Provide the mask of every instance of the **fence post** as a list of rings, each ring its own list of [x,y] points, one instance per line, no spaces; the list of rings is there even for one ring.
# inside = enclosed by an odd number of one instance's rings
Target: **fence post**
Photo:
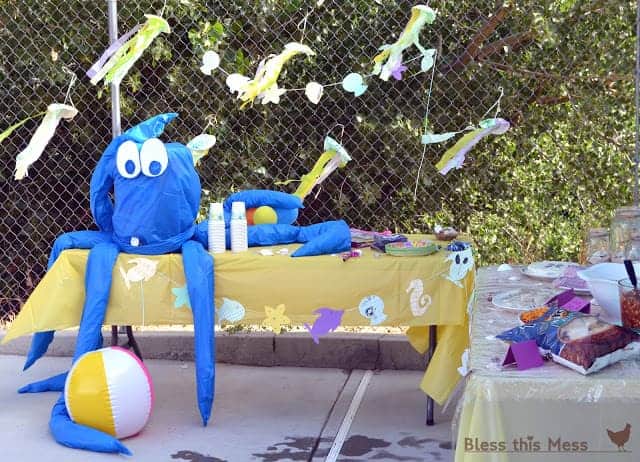
[[[111,83],[111,103],[112,125],[112,133],[113,139],[121,134],[120,96],[119,83]],[[109,39],[110,45],[118,39],[118,31],[117,0],[107,0],[108,4],[108,25]]]

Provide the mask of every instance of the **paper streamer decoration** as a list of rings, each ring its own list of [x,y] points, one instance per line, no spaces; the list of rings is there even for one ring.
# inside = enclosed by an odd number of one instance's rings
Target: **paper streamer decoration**
[[[407,69],[403,64],[403,52],[412,45],[415,45],[423,55],[422,70],[426,72],[433,64],[434,49],[428,50],[421,46],[419,42],[419,35],[423,27],[427,24],[432,24],[435,20],[437,12],[425,5],[417,5],[411,8],[411,17],[405,28],[395,43],[384,45],[379,49],[383,51],[373,58],[374,66],[373,75],[379,75],[380,79],[386,81],[392,76],[399,81],[402,77],[402,72]],[[431,59],[431,65],[429,65],[429,59]]]
[[[26,148],[17,156],[16,160],[15,179],[20,180],[24,178],[28,175],[28,168],[36,161],[40,158],[46,146],[52,138],[61,119],[71,120],[78,114],[78,110],[72,106],[64,104],[50,104],[40,125],[35,132]],[[23,120],[3,132],[0,136],[0,142],[27,121],[37,117],[37,115]]]
[[[460,138],[453,147],[447,150],[440,160],[436,165],[436,167],[442,175],[446,175],[450,170],[461,168],[464,162],[466,154],[481,140],[488,135],[500,135],[505,133],[510,127],[509,122],[501,118],[494,118],[481,121],[478,128]]]
[[[351,159],[348,153],[343,146],[332,138],[327,136],[324,142],[324,152],[316,162],[311,171],[302,176],[301,183],[294,194],[303,199],[309,194],[314,187],[322,183],[332,172],[338,168],[343,168]]]
[[[255,76],[252,80],[241,74],[233,74],[229,75],[226,81],[229,88],[232,93],[238,93],[238,97],[242,102],[241,108],[253,103],[257,98],[262,104],[274,103],[278,104],[280,100],[280,96],[287,90],[278,88],[277,81],[283,67],[290,59],[299,54],[303,54],[309,56],[315,55],[312,49],[305,45],[296,42],[292,42],[285,45],[284,50],[279,54],[262,61],[257,68]]]
[[[144,24],[135,28],[124,36],[119,39],[106,50],[101,57],[87,72],[87,76],[91,79],[91,83],[95,85],[102,79],[105,86],[111,83],[119,84],[130,69],[160,33],[170,33],[170,27],[167,21],[161,17],[148,14],[144,16],[148,19]]]

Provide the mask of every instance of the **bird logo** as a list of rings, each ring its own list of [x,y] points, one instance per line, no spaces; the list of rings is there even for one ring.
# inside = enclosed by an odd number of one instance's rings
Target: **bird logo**
[[[624,446],[630,439],[631,425],[627,422],[624,429],[620,431],[613,431],[607,428],[607,433],[612,443],[616,445],[619,451],[627,451]]]

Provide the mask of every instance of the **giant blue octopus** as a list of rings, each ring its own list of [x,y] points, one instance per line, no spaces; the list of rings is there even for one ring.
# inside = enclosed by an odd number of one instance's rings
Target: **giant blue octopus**
[[[98,229],[64,233],[55,240],[48,263],[50,269],[60,254],[67,249],[89,249],[85,278],[85,299],[73,359],[73,363],[85,353],[101,348],[103,341],[101,331],[107,310],[114,266],[119,253],[150,255],[181,253],[194,324],[194,343],[197,404],[203,425],[207,424],[211,415],[215,389],[215,355],[214,260],[207,250],[207,222],[196,223],[201,197],[201,186],[190,149],[180,143],[163,143],[159,138],[168,123],[178,116],[174,112],[155,116],[129,129],[110,143],[97,164],[90,182],[90,209]],[[278,223],[249,226],[249,245],[269,245],[299,242],[304,244],[291,256],[308,256],[349,250],[351,244],[349,228],[343,220],[329,221],[308,226],[293,226],[303,202],[294,195],[273,191],[253,190],[234,193],[223,203],[228,224],[232,201],[244,200],[248,208],[269,205],[277,212]],[[57,442],[68,447],[104,452],[130,454],[128,448],[111,435],[73,422],[66,409],[63,392],[52,408],[49,425],[51,433]],[[25,371],[45,354],[54,337],[53,331],[35,333],[24,365]],[[19,393],[33,393],[47,391],[63,391],[67,372],[21,387]]]

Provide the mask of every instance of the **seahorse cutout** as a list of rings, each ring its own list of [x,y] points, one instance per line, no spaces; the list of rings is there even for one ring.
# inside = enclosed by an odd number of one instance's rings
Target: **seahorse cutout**
[[[432,299],[428,294],[424,294],[424,288],[422,280],[418,279],[415,279],[410,282],[406,292],[409,293],[410,299],[411,311],[414,316],[420,316],[424,314],[432,303]]]

